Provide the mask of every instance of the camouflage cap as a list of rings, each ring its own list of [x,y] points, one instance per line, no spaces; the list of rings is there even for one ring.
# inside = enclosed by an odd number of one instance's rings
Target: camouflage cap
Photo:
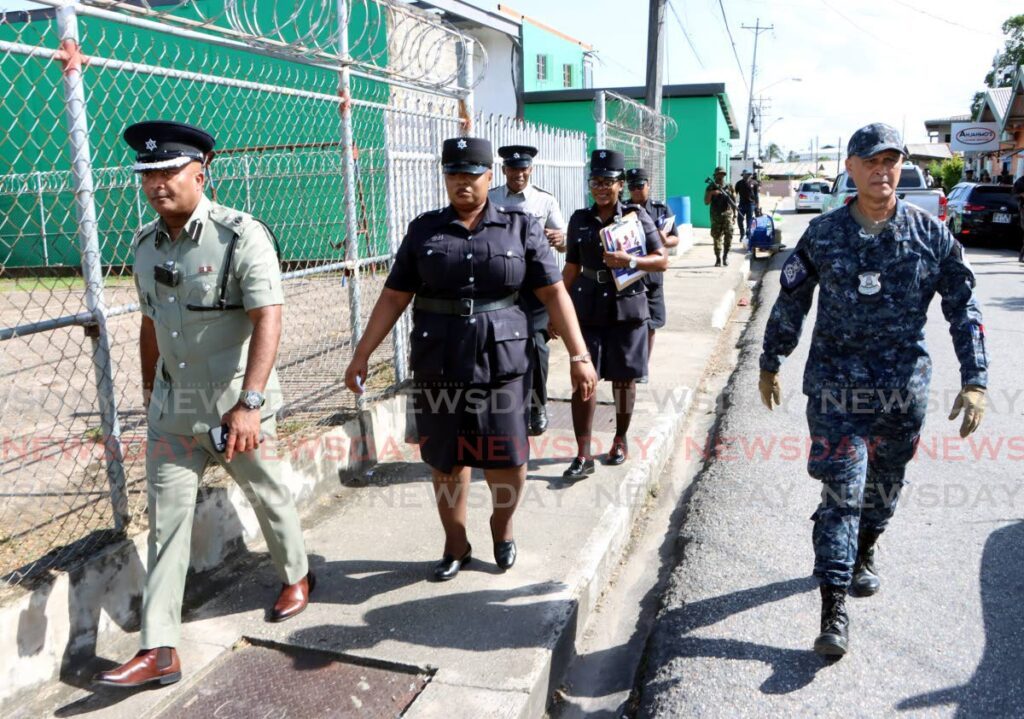
[[[716,167],[713,174],[715,175],[724,174],[722,175],[727,174],[725,169],[723,167],[719,166],[717,167]]]
[[[899,132],[894,128],[883,123],[874,123],[859,129],[853,134],[848,143],[847,152],[848,156],[855,156],[863,158],[869,158],[883,151],[892,150],[899,152],[905,157],[910,156],[903,142]]]

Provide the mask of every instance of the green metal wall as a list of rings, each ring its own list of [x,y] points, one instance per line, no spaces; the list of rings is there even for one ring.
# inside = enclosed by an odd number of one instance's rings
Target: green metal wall
[[[729,128],[716,96],[663,98],[663,111],[676,122],[679,131],[666,147],[666,195],[671,196],[689,196],[691,200],[692,223],[696,227],[710,227],[709,209],[703,205],[704,179],[711,175],[716,165],[729,166],[730,143]],[[589,149],[594,149],[595,124],[592,101],[569,101],[565,102],[528,102],[525,108],[525,119],[568,129],[586,132],[589,140]]]
[[[334,260],[343,258],[344,217],[340,118],[335,101],[87,66],[84,77],[103,263],[110,265],[130,264],[130,241],[136,227],[156,216],[143,201],[140,209],[130,170],[133,155],[120,137],[124,126],[142,119],[175,119],[203,126],[217,137],[217,149],[264,148],[239,154],[226,154],[212,163],[218,202],[240,208],[248,207],[278,231],[285,260]],[[77,266],[79,262],[60,63],[8,53],[0,58],[0,79],[12,85],[0,108],[0,158],[0,267]],[[87,17],[78,18],[84,54],[244,80],[335,96],[338,73]],[[384,186],[385,119],[381,110],[356,108],[353,135],[360,154],[361,197],[368,198],[360,218],[360,256],[387,253],[383,204],[374,201]],[[366,34],[361,28],[374,21],[375,5],[352,4],[352,53],[386,61],[387,43],[384,32]],[[0,39],[50,48],[58,46],[55,19],[39,19],[25,23],[0,25]],[[390,89],[378,82],[354,80],[353,96],[387,104]],[[249,160],[275,169],[248,182],[228,176],[227,170]],[[12,182],[12,175],[51,171],[41,195],[29,184]],[[208,16],[216,16],[219,2],[200,3]]]
[[[524,92],[583,88],[583,64],[584,50],[579,44],[571,42],[559,36],[534,25],[525,19],[522,24],[522,30],[524,54]],[[537,79],[537,55],[547,55],[547,78],[543,82]],[[563,80],[563,66],[567,64],[572,66],[572,85],[566,86]]]

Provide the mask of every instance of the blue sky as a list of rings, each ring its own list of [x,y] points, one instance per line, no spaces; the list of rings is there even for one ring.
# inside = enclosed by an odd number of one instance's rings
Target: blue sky
[[[730,100],[741,124],[746,120],[748,87],[754,32],[741,29],[741,25],[775,25],[775,29],[760,36],[756,90],[764,89],[772,104],[766,115],[764,142],[775,141],[786,149],[805,149],[817,134],[820,144],[834,143],[841,135],[844,143],[854,129],[873,121],[884,121],[906,130],[907,142],[926,142],[923,120],[967,112],[972,94],[980,87],[996,51],[1002,47],[1000,24],[1011,15],[1024,12],[1022,0],[721,0],[742,66],[742,77],[725,29],[719,0],[670,0],[697,51],[691,50],[671,9],[666,12],[666,83],[725,82]],[[635,13],[623,15],[621,0],[509,0],[508,6],[595,46],[602,60],[595,69],[596,86],[643,85],[646,47],[647,3],[634,0]],[[469,0],[482,8],[496,10],[495,1]],[[801,83],[786,79],[799,76]]]

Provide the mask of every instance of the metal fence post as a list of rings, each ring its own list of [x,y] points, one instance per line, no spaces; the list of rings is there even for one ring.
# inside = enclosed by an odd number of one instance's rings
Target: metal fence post
[[[352,126],[351,81],[349,66],[350,58],[348,33],[349,3],[345,0],[338,0],[338,19],[339,23],[338,48],[341,64],[339,90],[342,96],[349,99],[348,107],[342,106],[341,124],[344,190],[344,209],[346,218],[345,262],[349,278],[350,323],[353,351],[361,335],[360,267],[357,262],[359,253],[358,244],[358,225],[353,127]]]
[[[130,521],[127,499],[123,449],[114,388],[114,373],[111,358],[101,254],[98,237],[98,227],[94,196],[94,184],[85,97],[79,51],[79,34],[75,4],[69,4],[58,8],[56,13],[62,48],[68,56],[64,63],[63,81],[72,165],[78,235],[87,309],[92,313],[95,325],[85,327],[92,344],[92,357],[102,429],[105,442],[105,461],[115,528],[121,532]]]
[[[607,139],[606,126],[606,96],[603,90],[597,93],[595,97],[595,118],[596,122],[595,135],[595,142],[598,149],[602,149],[606,148]]]
[[[469,122],[462,127],[462,134],[468,134],[472,129],[472,123],[475,116],[474,107],[473,78],[473,62],[474,42],[469,39],[464,39],[457,45],[458,49],[457,55],[459,60],[458,73],[458,85],[466,94],[460,99],[461,111],[464,118],[468,118]]]
[[[35,173],[37,188],[37,197],[39,205],[40,238],[43,254],[43,264],[48,267],[50,265],[48,247],[48,240],[46,227],[47,223],[47,219],[43,189],[43,182],[42,173]]]

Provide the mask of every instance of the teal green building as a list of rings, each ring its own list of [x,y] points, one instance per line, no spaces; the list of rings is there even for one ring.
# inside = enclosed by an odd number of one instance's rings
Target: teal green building
[[[723,83],[671,85],[663,87],[662,112],[674,120],[678,130],[666,147],[666,196],[689,196],[691,200],[692,222],[695,227],[710,227],[709,209],[703,204],[704,181],[718,165],[728,169],[732,140],[739,138],[739,130]],[[594,100],[597,88],[564,91],[528,92],[525,97],[525,116],[527,120],[584,132],[590,137],[592,150],[595,135]],[[643,101],[645,89],[640,87],[606,89],[624,96]]]

